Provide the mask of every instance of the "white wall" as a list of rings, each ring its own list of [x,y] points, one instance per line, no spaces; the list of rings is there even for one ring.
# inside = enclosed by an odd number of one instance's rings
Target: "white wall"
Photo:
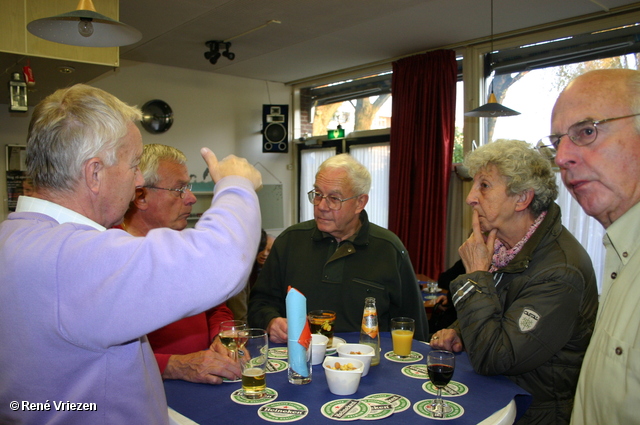
[[[206,166],[199,153],[201,147],[206,146],[212,149],[220,159],[229,154],[234,154],[244,157],[253,164],[257,163],[265,184],[283,183],[284,227],[293,224],[292,189],[295,173],[287,167],[294,162],[291,143],[288,154],[262,153],[262,104],[291,104],[291,89],[282,84],[215,74],[172,67],[126,61],[121,61],[121,67],[94,80],[90,84],[110,92],[127,103],[140,106],[151,99],[161,99],[169,104],[174,113],[174,124],[165,134],[153,135],[141,128],[144,143],[159,143],[173,146],[183,151],[188,159],[189,173],[197,175],[197,180],[201,182]],[[32,109],[28,113],[21,115],[0,111],[0,135],[1,153],[0,190],[3,196],[1,220],[7,216],[5,172],[5,144],[24,144]]]

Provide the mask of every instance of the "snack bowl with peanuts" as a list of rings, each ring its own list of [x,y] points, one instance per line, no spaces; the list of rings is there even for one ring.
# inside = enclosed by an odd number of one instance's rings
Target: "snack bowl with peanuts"
[[[356,359],[327,356],[323,362],[323,366],[330,392],[337,395],[349,395],[353,394],[357,391],[364,366],[362,361]]]
[[[363,377],[367,375],[370,367],[371,361],[375,353],[374,348],[368,345],[362,344],[349,343],[341,345],[337,348],[338,357],[343,358],[356,359],[362,361],[364,367],[362,375]]]

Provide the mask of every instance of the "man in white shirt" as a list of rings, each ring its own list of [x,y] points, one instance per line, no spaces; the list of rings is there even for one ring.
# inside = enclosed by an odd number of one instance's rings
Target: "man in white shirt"
[[[0,358],[0,423],[43,424],[169,424],[163,385],[146,334],[165,325],[209,309],[238,292],[246,281],[257,249],[260,232],[260,211],[255,189],[261,185],[260,173],[245,160],[231,157],[219,162],[211,151],[203,147],[202,154],[216,183],[212,204],[193,231],[158,230],[145,237],[134,237],[121,230],[107,229],[119,223],[143,180],[138,166],[142,152],[141,134],[135,124],[142,117],[139,109],[127,105],[106,92],[84,85],[78,85],[52,93],[34,109],[28,133],[26,164],[36,190],[32,197],[20,197],[16,211],[0,224]]]
[[[607,250],[602,292],[595,329],[582,366],[572,417],[571,424],[591,424],[624,425],[640,423],[638,408],[640,404],[640,168],[640,71],[624,69],[609,69],[589,72],[574,79],[559,96],[552,113],[552,135],[540,141],[539,150],[555,155],[555,163],[560,167],[563,182],[588,215],[597,219],[606,229],[604,241]]]

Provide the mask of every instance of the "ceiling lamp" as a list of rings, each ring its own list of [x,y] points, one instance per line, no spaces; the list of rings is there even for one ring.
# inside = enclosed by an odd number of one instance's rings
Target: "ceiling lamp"
[[[210,50],[204,53],[204,57],[214,66],[222,55],[230,60],[235,60],[235,54],[229,51],[231,44],[230,42],[221,41],[213,40],[209,40],[205,44]],[[220,46],[225,46],[225,51],[221,53],[220,50]]]
[[[264,24],[232,37],[225,40],[211,40],[206,42],[205,44],[210,50],[204,53],[205,59],[209,61],[213,65],[215,65],[220,57],[223,56],[230,60],[234,60],[236,55],[229,51],[231,45],[230,41],[266,27],[271,24],[279,24],[282,22],[275,20],[270,20]],[[221,53],[220,50],[221,46],[224,46],[225,50]]]
[[[496,117],[519,115],[521,113],[504,106],[497,102],[496,96],[493,91],[493,80],[492,78],[491,87],[491,93],[487,103],[464,114],[465,116],[472,117],[485,117],[489,118]],[[490,62],[491,55],[493,52],[493,0],[491,0],[491,42],[490,51],[486,59],[486,60]]]
[[[87,47],[112,47],[129,45],[137,42],[143,37],[139,30],[96,12],[92,0],[80,0],[75,11],[32,21],[27,26],[28,31],[34,35],[43,39],[63,44]]]
[[[492,91],[486,104],[481,106],[466,113],[463,115],[470,117],[494,117],[511,116],[518,115],[521,113],[506,107],[497,102],[496,96]]]

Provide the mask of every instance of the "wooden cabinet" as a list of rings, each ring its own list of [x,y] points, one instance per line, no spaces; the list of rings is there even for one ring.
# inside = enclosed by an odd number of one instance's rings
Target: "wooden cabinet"
[[[211,205],[213,195],[212,191],[205,192],[199,191],[194,191],[193,193],[197,199],[196,203],[192,207],[192,211],[190,216],[188,219],[188,227],[194,227],[195,223],[201,216]]]
[[[281,229],[284,225],[282,184],[267,184],[257,193],[260,205],[262,223],[262,227],[266,229]],[[205,183],[194,183],[193,188],[193,193],[196,197],[197,201],[192,207],[191,215],[188,220],[188,227],[193,227],[202,214],[211,206],[213,195],[213,182]]]
[[[35,77],[37,90],[28,92],[28,106],[34,106],[43,98],[59,88],[67,87],[76,83],[87,82],[119,66],[119,47],[97,48],[66,45],[45,40],[35,36],[27,31],[27,24],[33,20],[57,15],[75,10],[79,0],[1,0],[2,6],[0,16],[0,66],[8,76],[15,72],[22,73],[22,68],[29,61]],[[94,5],[98,13],[117,20],[119,16],[119,0],[95,0]],[[74,73],[62,73],[60,68],[74,69]],[[8,101],[2,95],[0,103]]]
[[[26,28],[27,24],[33,20],[57,15],[75,10],[77,6],[77,0],[2,0],[3,13],[0,14],[0,52],[66,60],[103,65],[111,67],[119,65],[119,47],[96,48],[73,46],[48,41],[35,36],[28,32]],[[96,0],[94,4],[98,13],[102,14],[116,20],[119,16],[119,5],[118,0]]]

